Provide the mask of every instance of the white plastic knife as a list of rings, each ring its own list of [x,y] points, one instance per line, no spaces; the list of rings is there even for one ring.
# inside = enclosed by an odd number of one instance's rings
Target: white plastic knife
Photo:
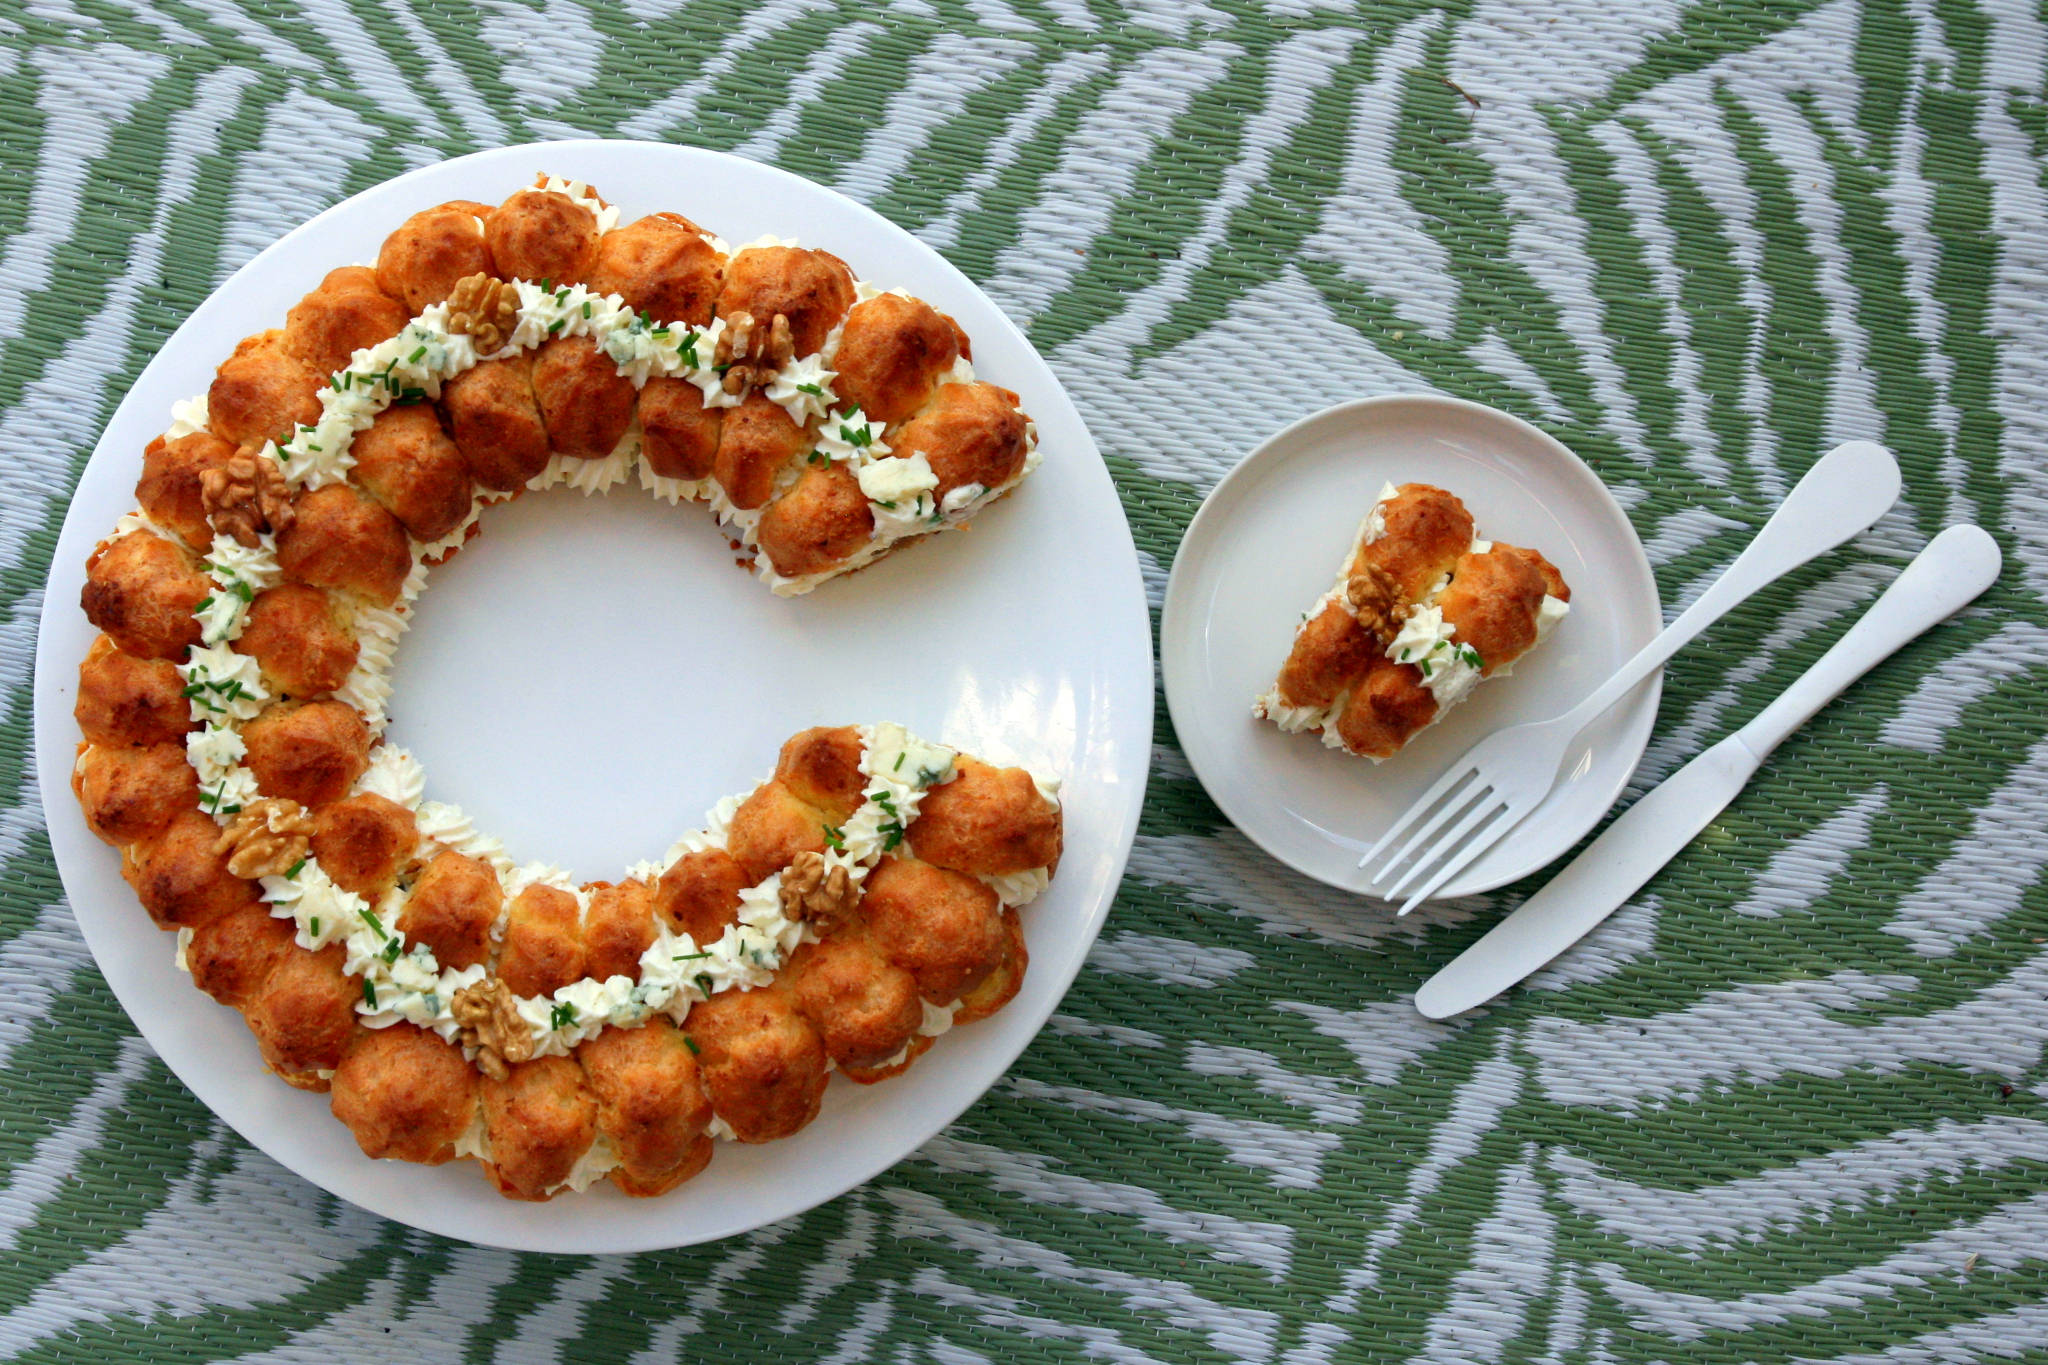
[[[1534,973],[1598,925],[1675,856],[1726,807],[1777,745],[1870,668],[1977,597],[1998,575],[2002,559],[1994,538],[1978,527],[1960,524],[1938,534],[1839,641],[1749,724],[1703,753],[1639,800],[1543,888],[1424,985],[1415,996],[1416,1007],[1426,1017],[1440,1020],[1476,1007]]]

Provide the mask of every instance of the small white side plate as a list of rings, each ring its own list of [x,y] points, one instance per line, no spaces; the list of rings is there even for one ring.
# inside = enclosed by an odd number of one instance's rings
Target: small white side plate
[[[1612,673],[1662,627],[1655,579],[1630,521],[1592,470],[1562,444],[1524,421],[1479,404],[1431,395],[1396,395],[1341,403],[1272,436],[1215,487],[1191,524],[1174,562],[1161,621],[1161,659],[1168,705],[1180,744],[1213,800],[1247,836],[1283,863],[1334,887],[1363,890],[1358,858],[1447,765],[1488,732],[1561,713]],[[1377,765],[1252,718],[1251,701],[1268,687],[1289,650],[1302,613],[1329,587],[1381,485],[1414,481],[1442,485],[1466,501],[1482,536],[1537,548],[1559,568],[1572,590],[1572,613],[1507,679],[1491,679],[1393,759]],[[1656,715],[1662,676],[1656,674],[1577,740],[1553,793],[1519,828],[1442,891],[1443,899],[1489,890],[1533,872],[1568,850],[1615,801],[1640,758]]]

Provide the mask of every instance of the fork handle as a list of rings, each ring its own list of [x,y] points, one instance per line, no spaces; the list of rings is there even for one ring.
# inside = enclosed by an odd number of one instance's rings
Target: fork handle
[[[1870,441],[1853,441],[1840,445],[1816,461],[1737,560],[1682,614],[1640,650],[1631,660],[1562,718],[1574,733],[1601,715],[1674,654],[1737,605],[1768,584],[1869,527],[1895,502],[1902,484],[1897,462],[1887,449]]]

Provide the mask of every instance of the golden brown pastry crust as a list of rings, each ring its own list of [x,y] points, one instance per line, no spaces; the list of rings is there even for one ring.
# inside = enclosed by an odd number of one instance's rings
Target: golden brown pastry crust
[[[546,467],[552,451],[533,387],[533,353],[521,352],[508,358],[482,362],[445,384],[441,401],[453,439],[477,484],[496,491],[518,490]]]
[[[327,375],[314,369],[288,350],[283,330],[271,330],[245,338],[218,370],[208,392],[208,428],[232,446],[260,447],[267,441],[285,442],[298,425],[315,425],[321,413],[317,395]]]
[[[716,313],[729,320],[743,313],[763,324],[779,314],[787,319],[795,355],[808,357],[821,349],[828,334],[844,320],[855,299],[855,281],[846,263],[827,251],[795,247],[766,246],[741,249],[728,261]]]
[[[348,265],[332,271],[287,314],[283,340],[284,349],[321,377],[346,369],[355,350],[372,348],[402,330],[413,315],[403,302],[383,292],[374,269]]]
[[[454,1145],[477,1115],[477,1076],[458,1048],[429,1032],[402,1021],[387,1028],[358,1031],[349,1041],[332,1076],[330,1105],[335,1116],[348,1126],[366,1156],[438,1165],[455,1158]]]
[[[1325,604],[1297,633],[1274,688],[1282,705],[1323,710],[1342,704],[1331,722],[1344,749],[1381,760],[1392,756],[1438,717],[1440,706],[1421,666],[1384,655],[1416,604],[1441,587],[1435,600],[1458,648],[1477,652],[1483,677],[1534,646],[1545,592],[1568,599],[1562,577],[1541,555],[1497,542],[1475,554],[1473,518],[1457,496],[1432,485],[1409,483],[1379,503],[1381,530],[1374,539],[1356,544],[1342,571],[1339,597]]]
[[[288,798],[309,809],[342,799],[368,766],[369,732],[360,715],[348,705],[330,699],[297,704],[274,704],[241,729],[246,749],[244,760],[264,795]]]
[[[835,930],[817,943],[805,944],[793,954],[783,974],[799,1011],[814,1026],[833,1061],[843,1068],[871,1068],[883,1064],[904,1048],[918,1031],[923,1015],[916,978],[879,952],[858,925]]]
[[[117,846],[132,844],[165,828],[179,813],[194,808],[198,799],[197,779],[181,743],[165,743],[139,748],[81,745],[73,771],[72,786],[91,831],[104,842]]]
[[[1322,607],[1297,635],[1279,675],[1278,692],[1289,705],[1325,708],[1334,704],[1344,689],[1352,684],[1383,651],[1384,643],[1366,632],[1346,604],[1333,601]]]
[[[284,957],[297,951],[293,922],[271,916],[266,906],[253,901],[215,916],[196,926],[186,950],[186,965],[196,985],[221,1004],[241,1009],[254,999]]]
[[[699,944],[713,943],[738,921],[742,891],[752,884],[743,868],[723,849],[710,849],[683,855],[663,873],[655,889],[654,906],[673,932],[690,935]]]
[[[875,525],[874,516],[856,476],[842,464],[833,463],[821,468],[807,468],[788,493],[768,505],[757,528],[760,549],[776,572],[790,579],[825,572],[847,562],[871,540]]]
[[[923,998],[937,1005],[951,1002],[978,985],[1001,964],[1006,946],[998,897],[978,879],[909,858],[885,858],[869,876],[862,910],[875,945],[888,960],[911,973]]]
[[[579,907],[576,897],[554,886],[534,884],[521,891],[511,902],[496,974],[514,994],[525,996],[547,996],[587,975]]]
[[[1422,674],[1412,665],[1376,657],[1369,662],[1364,678],[1356,679],[1337,722],[1339,736],[1354,754],[1385,758],[1399,751],[1413,736],[1433,721],[1439,708],[1434,696],[1423,684]]]
[[[335,945],[313,951],[297,951],[281,956],[243,1012],[268,1066],[289,1083],[302,1089],[325,1091],[329,1085],[320,1073],[335,1071],[357,1027],[355,1004],[362,998],[359,980],[344,972],[344,949]]]
[[[920,300],[886,292],[854,306],[847,315],[842,338],[833,363],[839,375],[833,386],[842,398],[857,404],[868,419],[890,423],[907,420],[929,401],[940,380],[967,350],[967,339],[953,319]]]
[[[88,743],[121,746],[142,746],[166,743],[183,744],[184,736],[194,727],[183,691],[183,681],[173,663],[163,658],[139,658],[123,651],[109,635],[98,635],[81,665],[74,717]]]
[[[696,1058],[682,1031],[659,1015],[637,1028],[613,1028],[579,1045],[575,1052],[597,1104],[596,1124],[622,1162],[609,1176],[624,1193],[644,1197],[662,1194],[701,1171],[711,1158],[713,1144],[705,1132],[714,1111],[703,1090]]]
[[[195,809],[183,811],[156,835],[123,849],[122,874],[155,924],[164,929],[200,926],[215,917],[258,903],[256,886],[229,873],[225,854],[214,852],[220,829],[213,820]]]
[[[488,961],[491,944],[490,933],[504,902],[497,876],[486,863],[448,849],[435,855],[421,872],[396,922],[409,941],[427,944],[442,967],[459,970]]]
[[[1029,450],[1028,432],[1029,420],[1019,407],[1018,394],[984,382],[942,385],[928,405],[895,433],[890,442],[894,454],[906,458],[922,452],[939,481],[933,496],[942,499],[957,488],[973,484],[992,489],[1010,483],[1021,471]]]
[[[723,282],[724,261],[693,222],[675,213],[657,213],[618,228],[600,238],[587,283],[595,292],[620,295],[630,307],[658,322],[702,326],[710,322]]]
[[[828,846],[827,833],[832,823],[821,810],[801,800],[781,780],[770,780],[750,795],[735,812],[728,832],[727,851],[745,874],[750,886],[791,863],[800,852],[823,853]]]
[[[1518,549],[1496,545],[1489,553],[1464,555],[1457,561],[1452,581],[1437,600],[1446,621],[1456,627],[1455,639],[1479,652],[1483,674],[1520,656],[1537,642],[1536,621],[1548,588],[1543,575],[1527,555]]]
[[[191,554],[172,540],[139,530],[101,544],[90,557],[80,603],[89,621],[129,654],[142,658],[182,662],[189,648],[201,642],[201,626],[192,613],[211,594],[212,586]]]
[[[598,233],[596,216],[591,210],[565,194],[532,188],[515,192],[485,218],[485,237],[494,263],[504,278],[552,282],[555,286],[584,281],[597,256]]]
[[[297,513],[290,527],[276,537],[276,560],[287,578],[317,587],[350,591],[387,608],[397,601],[413,562],[404,527],[382,506],[347,483],[335,483],[300,494],[293,502]]]
[[[692,481],[711,476],[722,434],[722,409],[704,407],[703,393],[695,383],[681,378],[655,376],[640,391],[637,412],[642,428],[642,457],[658,477]]]
[[[750,392],[739,405],[725,410],[712,472],[730,500],[738,507],[751,510],[765,506],[775,491],[777,474],[793,460],[803,457],[813,446],[808,432],[759,389]]]
[[[358,643],[335,603],[322,589],[296,583],[282,583],[255,596],[247,613],[241,635],[232,642],[232,648],[257,660],[268,688],[274,693],[306,700],[330,693],[343,686],[358,660]]]
[[[645,882],[629,879],[619,883],[591,883],[589,908],[584,917],[585,974],[600,980],[620,975],[636,981],[640,978],[640,959],[655,939],[654,890]]]
[[[202,491],[202,477],[206,470],[224,468],[237,448],[208,431],[197,431],[172,440],[159,435],[145,448],[142,474],[135,489],[139,508],[156,524],[175,533],[189,548],[204,554],[210,547],[215,533],[207,518]]]
[[[936,866],[970,874],[1002,875],[1058,866],[1062,834],[1061,809],[1039,792],[1030,774],[1021,768],[999,769],[962,754],[957,761],[957,778],[926,793],[917,819],[909,828],[909,839],[917,857]]]
[[[565,1057],[545,1057],[512,1066],[506,1080],[482,1079],[480,1088],[491,1157],[485,1168],[504,1195],[528,1201],[545,1200],[567,1180],[578,1159],[589,1149],[597,1134],[597,1101],[576,1062]]]
[[[368,429],[356,434],[349,448],[356,462],[351,476],[418,541],[438,541],[454,530],[470,510],[472,490],[468,466],[461,452],[443,428],[438,410],[427,403],[392,406],[376,417]]]
[[[1412,483],[1399,486],[1396,496],[1382,503],[1384,534],[1356,550],[1351,567],[1370,565],[1390,575],[1399,601],[1404,604],[1419,599],[1467,553],[1475,532],[1473,518],[1460,500],[1445,490],[1429,485]]]
[[[617,446],[631,425],[638,394],[630,381],[619,374],[616,366],[589,337],[565,337],[546,342],[534,354],[531,383],[553,451],[583,459],[603,458]]]
[[[818,1033],[800,1013],[786,988],[774,985],[751,990],[723,992],[694,1007],[686,1023],[689,1034],[700,1046],[698,1062],[710,1104],[741,1142],[760,1143],[788,1136],[810,1123],[819,1113],[827,1076],[827,1054]]]
[[[1020,990],[1028,967],[1029,956],[1020,916],[1015,908],[1005,908],[1002,913],[1003,946],[1000,959],[994,969],[976,985],[963,992],[953,1018],[954,1027],[969,1024],[991,1016],[1010,1002]]]
[[[861,767],[864,748],[857,726],[816,727],[799,732],[781,747],[774,777],[798,800],[813,807],[834,824],[843,822],[864,802],[867,779]]]
[[[314,827],[310,840],[311,853],[336,884],[369,900],[373,905],[393,886],[419,844],[419,833],[412,811],[380,795],[362,793],[326,804],[312,813]]]
[[[380,289],[403,302],[410,315],[417,315],[431,305],[444,301],[459,280],[475,273],[497,275],[480,220],[491,211],[487,206],[465,202],[452,202],[412,214],[385,240],[378,254],[376,273]]]

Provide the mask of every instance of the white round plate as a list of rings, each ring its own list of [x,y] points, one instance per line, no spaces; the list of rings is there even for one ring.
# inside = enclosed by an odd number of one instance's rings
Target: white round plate
[[[1180,744],[1213,800],[1248,837],[1284,863],[1332,886],[1362,892],[1358,858],[1465,749],[1495,730],[1561,713],[1610,675],[1662,627],[1655,581],[1634,528],[1597,476],[1562,444],[1522,420],[1473,402],[1429,395],[1396,395],[1341,404],[1297,422],[1266,441],[1213,488],[1182,540],[1169,582],[1161,622],[1161,658],[1168,705]],[[1572,590],[1570,615],[1504,679],[1490,680],[1392,759],[1377,765],[1252,717],[1251,701],[1270,686],[1290,647],[1302,613],[1329,588],[1382,484],[1415,481],[1445,486],[1466,502],[1482,536],[1537,548],[1558,567]],[[1585,834],[1617,798],[1640,758],[1657,712],[1662,677],[1654,675],[1579,738],[1551,795],[1528,819],[1439,893],[1443,900],[1492,889],[1545,866]]]
[[[317,1185],[377,1213],[440,1234],[509,1248],[593,1253],[665,1248],[731,1235],[792,1215],[854,1187],[915,1150],[992,1084],[1035,1034],[1070,983],[1100,927],[1130,850],[1148,770],[1153,701],[1146,607],[1132,537],[1102,460],[1070,399],[1015,326],[959,271],[907,233],[847,198],[777,169],[702,150],[634,142],[572,141],[495,149],[404,175],[325,211],[255,258],[199,307],[141,375],[106,429],[78,486],[56,550],[39,638],[35,739],[52,844],[73,909],[108,983],[160,1056],[201,1099],[255,1145]],[[280,324],[286,307],[336,265],[373,259],[382,238],[412,211],[454,198],[495,203],[542,171],[589,180],[631,217],[680,210],[740,243],[771,232],[834,250],[867,278],[908,289],[960,320],[983,375],[1019,392],[1038,426],[1043,468],[966,532],[940,536],[803,598],[780,600],[735,567],[727,544],[702,506],[666,507],[629,484],[599,502],[562,488],[485,513],[481,536],[435,576],[396,667],[392,741],[412,746],[428,770],[428,796],[461,804],[519,858],[558,862],[580,878],[616,877],[631,861],[659,855],[725,794],[745,792],[772,769],[780,743],[804,726],[892,720],[998,762],[1022,762],[1065,777],[1066,848],[1052,889],[1024,912],[1031,962],[1020,996],[993,1018],[948,1034],[905,1075],[869,1088],[835,1077],[820,1119],[794,1138],[756,1148],[722,1143],[708,1171],[666,1197],[631,1201],[607,1186],[538,1206],[504,1200],[470,1162],[435,1168],[365,1159],[321,1096],[296,1092],[267,1073],[242,1019],[208,999],[173,967],[173,939],[153,928],[118,874],[118,855],[87,832],[69,789],[76,669],[94,634],[78,607],[86,555],[132,505],[141,452],[178,399],[201,392],[240,336]]]

